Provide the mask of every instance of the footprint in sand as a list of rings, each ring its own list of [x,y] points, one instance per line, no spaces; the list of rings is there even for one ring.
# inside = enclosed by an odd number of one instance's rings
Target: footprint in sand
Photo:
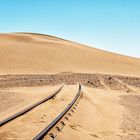
[[[82,126],[78,124],[71,124],[73,125],[69,125],[71,129],[79,131],[78,130],[78,129],[84,132],[84,133],[87,132],[87,134],[88,134],[93,137],[95,138],[99,138],[101,137],[96,134],[88,131],[84,129],[82,129]]]
[[[89,135],[96,138],[100,138],[97,134],[91,133]]]

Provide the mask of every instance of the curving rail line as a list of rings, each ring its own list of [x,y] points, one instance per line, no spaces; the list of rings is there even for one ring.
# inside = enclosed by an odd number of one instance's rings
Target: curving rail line
[[[82,92],[82,89],[80,88],[82,88],[80,84],[79,85],[79,89],[77,94],[74,99],[63,112],[56,117],[45,129],[40,132],[37,136],[32,139],[35,140],[41,140],[45,137],[43,136],[46,136],[51,129],[58,123],[61,119],[71,108],[78,99],[80,96]]]
[[[0,127],[7,123],[20,116],[23,115],[31,110],[37,106],[49,100],[50,99],[51,99],[55,96],[61,91],[64,86],[65,85],[62,86],[56,91],[52,94],[44,99],[32,105],[17,113],[7,118],[0,122]]]

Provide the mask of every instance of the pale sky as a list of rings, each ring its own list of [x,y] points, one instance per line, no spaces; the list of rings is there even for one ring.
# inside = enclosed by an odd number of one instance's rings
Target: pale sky
[[[0,0],[0,32],[30,32],[47,34],[57,36],[66,39],[75,41],[81,43],[87,44],[94,47],[114,52],[136,57],[140,57],[140,0]]]

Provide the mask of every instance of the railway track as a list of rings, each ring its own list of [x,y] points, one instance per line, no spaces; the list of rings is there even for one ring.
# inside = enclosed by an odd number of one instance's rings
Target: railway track
[[[79,83],[79,88],[78,92],[73,100],[64,110],[64,111],[59,114],[51,123],[38,134],[32,139],[35,140],[42,140],[45,136],[49,134],[52,139],[54,139],[56,136],[55,137],[53,133],[49,133],[51,129],[53,129],[56,125],[67,113],[72,107],[75,109],[77,108],[73,107],[76,102],[80,97],[82,94],[82,88],[80,84]],[[65,124],[62,120],[61,123],[62,125],[66,125]],[[55,128],[59,131],[60,131],[60,128],[58,127]],[[73,111],[72,109],[71,111]]]
[[[74,113],[79,102],[80,98],[82,95],[81,85],[79,83],[79,88],[77,92],[77,88],[72,88],[68,86],[61,91],[64,85],[54,93],[48,97],[48,99],[53,98],[60,91],[61,94],[56,99],[49,102],[45,102],[43,99],[44,103],[42,105],[40,101],[38,104],[40,103],[41,105],[32,110],[31,109],[26,112],[30,111],[25,115],[24,116],[18,115],[22,117],[17,118],[19,116],[15,115],[15,117],[18,119],[12,120],[15,118],[11,119],[10,117],[3,121],[2,121],[1,125],[3,123],[4,126],[0,128],[0,139],[8,140],[9,139],[27,139],[40,140],[47,137],[53,139],[57,136],[58,131],[61,131],[65,125],[65,121],[69,120],[69,116],[71,116],[73,112]],[[57,110],[55,114],[52,111]],[[41,130],[42,130],[38,135],[37,133]],[[67,92],[71,91],[70,94]],[[9,124],[8,122],[12,121]],[[5,126],[4,124],[8,123]]]
[[[22,115],[23,115],[36,107],[45,102],[53,98],[61,91],[64,86],[65,85],[62,86],[56,91],[52,94],[44,99],[32,105],[17,113],[1,121],[0,122],[0,127],[1,127],[7,123]]]

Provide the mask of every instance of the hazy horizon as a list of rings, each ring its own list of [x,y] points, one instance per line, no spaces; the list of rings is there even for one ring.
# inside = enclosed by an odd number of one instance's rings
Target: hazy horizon
[[[107,2],[104,0],[96,1],[98,0],[76,0],[78,1],[70,0],[72,1],[63,0],[59,1],[55,0],[51,1],[47,0],[43,0],[39,1],[35,0],[28,0],[22,1],[14,0],[10,1],[7,0],[0,2],[0,11],[1,23],[0,21],[1,30],[0,32],[29,32],[45,34],[51,35],[70,40],[87,45],[91,46],[108,51],[135,57],[140,57],[140,42],[139,38],[140,34],[140,12],[139,8],[140,4],[140,1],[136,0],[129,0],[125,1],[119,0],[118,1],[112,0],[108,0]]]

